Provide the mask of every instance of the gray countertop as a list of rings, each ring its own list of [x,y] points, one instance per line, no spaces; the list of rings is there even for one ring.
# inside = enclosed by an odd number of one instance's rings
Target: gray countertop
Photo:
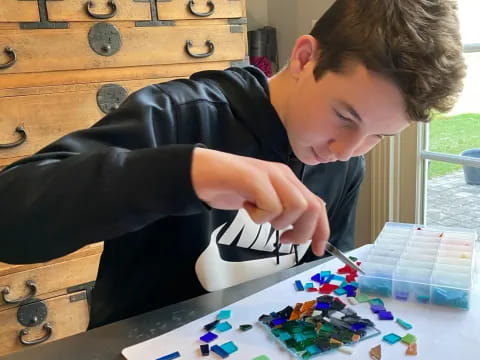
[[[35,345],[25,350],[9,355],[0,358],[2,360],[39,359],[52,360],[117,360],[124,359],[120,352],[124,348],[163,334],[215,311],[287,278],[316,266],[328,260],[325,258],[286,270],[220,291],[210,293],[185,301],[98,328],[70,337],[42,345]]]

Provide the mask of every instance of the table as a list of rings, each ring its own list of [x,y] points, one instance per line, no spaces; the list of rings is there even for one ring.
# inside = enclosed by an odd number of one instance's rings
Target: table
[[[168,337],[168,332],[209,314],[214,313],[227,306],[234,314],[236,306],[250,296],[254,297],[260,291],[268,291],[269,295],[278,290],[278,296],[271,296],[271,310],[279,309],[291,303],[283,303],[287,291],[294,292],[292,280],[298,278],[306,282],[312,274],[321,270],[335,270],[342,265],[335,259],[327,263],[323,260],[307,264],[225,290],[209,294],[129,319],[112,324],[69,338],[34,349],[2,358],[2,360],[34,359],[123,359],[119,352],[126,347],[162,335]],[[480,287],[477,280],[472,293],[470,311],[445,307],[398,301],[384,298],[386,308],[414,326],[409,332],[417,336],[419,356],[410,359],[446,359],[451,358],[476,359],[476,340],[480,333]],[[404,354],[406,346],[401,344],[390,345],[380,340],[383,335],[394,332],[402,336],[408,332],[392,321],[376,321],[377,327],[382,331],[382,335],[363,341],[355,346],[354,359],[369,359],[368,350],[381,342],[384,359],[398,359],[407,358]],[[276,353],[271,359],[280,360],[292,358],[286,353],[277,356],[278,347],[266,344],[264,354]],[[361,315],[375,319],[367,304],[361,304],[351,307]],[[368,249],[369,245],[352,251],[352,255],[361,257]],[[332,353],[324,357],[330,359],[345,359],[347,355],[339,353]],[[250,358],[240,356],[240,350],[238,356],[231,355],[231,360]],[[305,293],[298,296],[309,296]],[[317,295],[310,293],[312,298]],[[270,285],[274,286],[265,290]]]
[[[6,356],[0,357],[1,360],[28,360],[32,359],[43,360],[125,360],[120,353],[122,349],[168,332],[181,326],[257,292],[267,287],[326,262],[329,258],[325,258],[282,271],[268,276],[247,282],[227,289],[210,293],[188,300],[98,328],[57,341],[37,346]]]

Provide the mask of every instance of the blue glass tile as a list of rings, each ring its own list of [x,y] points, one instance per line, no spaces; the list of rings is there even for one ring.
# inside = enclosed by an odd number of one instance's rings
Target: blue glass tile
[[[380,305],[372,304],[371,306],[370,304],[371,311],[374,313],[378,313],[380,311],[384,311],[386,310],[384,306],[385,305]]]
[[[316,282],[320,282],[320,279],[321,277],[319,273],[316,274],[311,277],[311,281],[312,280]]]
[[[309,345],[311,346],[306,347],[306,351],[311,355],[317,354],[321,352],[320,348],[317,345],[313,344],[314,345]]]
[[[350,297],[356,297],[357,293],[356,295],[356,291],[347,291],[347,295],[345,296]]]
[[[230,341],[226,343],[225,342],[222,346],[221,344],[221,348],[227,352],[229,354],[231,354],[237,351],[238,349],[238,347],[232,342],[234,341]]]
[[[297,291],[304,291],[304,288],[301,281],[300,280],[296,280],[295,283],[295,287]]]
[[[335,294],[340,296],[345,294],[346,292],[347,291],[341,288],[338,288],[335,290],[334,291]]]
[[[286,321],[287,323],[287,319],[283,318],[276,318],[278,319],[273,319],[271,322],[273,326],[276,326],[284,324]]]
[[[200,337],[200,340],[205,342],[208,343],[214,340],[219,336],[211,332],[207,332],[207,333]]]
[[[223,320],[228,319],[231,317],[231,311],[229,310],[221,310],[217,316],[218,321],[219,320]]]
[[[286,341],[292,338],[290,334],[287,332],[281,332],[283,333],[279,334],[278,338],[282,341]]]
[[[215,329],[221,332],[224,332],[230,330],[232,327],[230,323],[226,321],[224,322],[222,322],[216,325]]]
[[[307,283],[306,283],[304,287],[306,289],[304,290],[308,290],[308,289],[313,287],[313,283],[309,282]]]
[[[385,341],[389,343],[390,344],[394,344],[401,340],[401,337],[399,335],[392,333],[389,334],[384,336],[383,339]]]
[[[221,347],[217,345],[213,345],[210,350],[218,355],[223,358],[227,358],[229,355],[229,353],[227,352]]]
[[[316,306],[316,310],[326,310],[330,309],[331,304],[326,302],[317,302]]]
[[[366,325],[362,323],[355,323],[350,326],[351,330],[356,332],[365,328],[366,328]]]
[[[208,344],[203,344],[201,345],[200,346],[200,351],[203,357],[204,356],[208,356],[210,351],[209,346]]]
[[[208,324],[204,325],[204,329],[208,331],[209,331],[215,328],[215,327],[220,321],[218,320],[216,320]]]
[[[396,318],[396,322],[405,329],[409,330],[413,328],[413,326],[405,321],[399,318]]]
[[[172,353],[168,355],[163,356],[155,360],[169,360],[176,359],[180,357],[180,353],[179,352],[175,352],[173,353]]]
[[[347,292],[354,291],[357,289],[356,287],[351,284],[346,284],[348,285],[343,286],[343,289],[347,291]]]
[[[405,291],[395,291],[395,298],[399,300],[408,300],[409,296],[409,292]]]
[[[394,318],[391,312],[387,311],[379,311],[378,314],[379,319],[382,320],[393,320]]]

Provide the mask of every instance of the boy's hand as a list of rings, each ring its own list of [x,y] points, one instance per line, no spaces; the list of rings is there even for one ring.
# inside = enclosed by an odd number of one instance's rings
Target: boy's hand
[[[326,243],[330,234],[328,219],[324,201],[308,190],[295,175],[287,165],[265,161],[198,147],[194,148],[191,173],[194,190],[199,198],[213,208],[231,210],[244,208],[256,223],[270,222],[275,229],[283,229],[290,225],[294,228],[282,233],[281,242],[299,244],[312,239],[312,250],[317,255],[323,255]]]

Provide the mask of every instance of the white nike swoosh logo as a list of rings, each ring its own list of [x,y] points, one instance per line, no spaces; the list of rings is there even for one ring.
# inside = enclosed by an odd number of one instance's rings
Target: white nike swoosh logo
[[[258,225],[253,222],[246,211],[242,209],[238,211],[237,216],[224,233],[218,243],[225,245],[231,245],[235,238],[241,233],[237,246],[240,247],[263,251],[272,252],[272,257],[239,262],[234,262],[226,261],[221,258],[216,240],[218,234],[227,223],[220,226],[212,232],[209,245],[201,254],[197,260],[195,265],[195,269],[198,279],[205,290],[210,291],[220,290],[247,281],[274,273],[281,270],[289,268],[295,265],[295,253],[290,253],[291,245],[282,245],[279,252],[287,254],[281,255],[279,266],[276,263],[276,258],[273,254],[274,248],[275,236],[268,237],[271,228],[269,224]],[[297,251],[299,260],[304,256],[310,244],[310,240],[309,242],[299,245]]]

